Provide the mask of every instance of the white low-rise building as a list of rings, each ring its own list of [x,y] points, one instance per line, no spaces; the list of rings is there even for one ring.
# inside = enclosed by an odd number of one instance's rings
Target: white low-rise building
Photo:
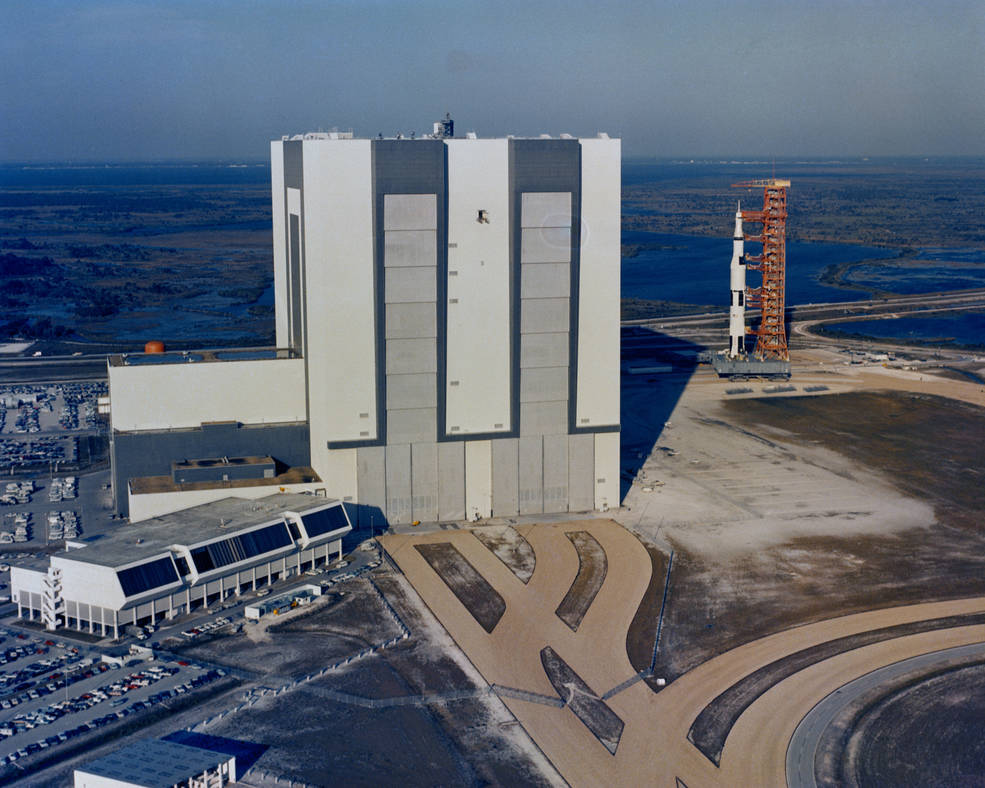
[[[255,500],[230,497],[122,527],[80,548],[52,555],[47,565],[11,568],[12,601],[17,604],[19,616],[41,621],[51,630],[61,626],[117,637],[122,626],[165,620],[328,562],[333,554],[341,556],[342,537],[353,529],[343,502],[309,494],[279,493]]]
[[[217,788],[237,781],[235,756],[165,740],[146,740],[133,743],[111,754],[85,764],[74,771],[74,788]]]

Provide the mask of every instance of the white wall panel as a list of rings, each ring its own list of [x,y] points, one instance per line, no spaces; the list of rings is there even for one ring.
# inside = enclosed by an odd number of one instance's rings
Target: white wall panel
[[[459,433],[482,433],[509,430],[511,422],[511,385],[509,159],[508,139],[494,140],[448,140],[448,265],[446,431],[457,425]],[[486,211],[487,223],[477,222],[479,210]]]
[[[577,425],[614,425],[619,423],[620,255],[620,140],[582,139],[582,161],[581,242],[579,275],[578,350],[576,420]]]
[[[273,140],[270,145],[271,151],[271,185],[272,207],[274,288],[275,323],[276,331],[275,340],[277,347],[286,348],[291,343],[288,331],[288,317],[287,258],[283,155],[283,142]]]
[[[491,517],[492,497],[492,463],[491,440],[482,441],[469,441],[465,443],[465,492],[466,516],[470,519],[477,515],[481,517]]]
[[[320,141],[304,142],[304,239],[308,308],[307,320],[309,344],[308,362],[312,466],[322,475],[327,458],[327,442],[375,438],[377,401],[376,332],[371,153],[370,140]],[[359,417],[361,413],[370,413],[369,419]],[[331,308],[319,307],[330,302]]]
[[[203,422],[233,420],[248,424],[302,421],[306,418],[304,364],[302,359],[270,359],[264,360],[184,363],[109,367],[112,428],[120,431],[197,427]]]
[[[465,520],[465,443],[456,441],[437,444],[438,458],[438,517],[442,520]]]
[[[356,501],[358,492],[357,485],[357,451],[354,447],[349,449],[338,449],[327,451],[322,470],[318,471],[323,482],[318,486],[326,489],[329,497],[345,501]]]
[[[129,522],[134,523],[225,498],[234,492],[236,497],[254,499],[277,493],[283,489],[286,492],[313,492],[318,489],[330,490],[325,481],[312,483],[280,485],[266,485],[251,487],[241,487],[233,489],[220,487],[209,489],[162,493],[128,494]],[[334,497],[334,493],[328,492],[330,496]]]
[[[619,480],[620,466],[620,436],[618,432],[595,433],[594,459],[595,463],[595,501],[594,508],[600,510],[608,508],[617,508],[620,504],[620,484]]]
[[[62,589],[64,598],[72,600],[86,600],[86,603],[106,608],[118,609],[124,605],[126,600],[114,570],[108,567],[72,560],[63,556],[53,555],[51,559],[51,565],[62,570]]]

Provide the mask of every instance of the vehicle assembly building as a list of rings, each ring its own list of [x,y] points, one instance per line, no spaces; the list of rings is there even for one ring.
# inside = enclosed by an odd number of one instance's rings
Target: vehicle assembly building
[[[360,139],[338,132],[300,135],[271,143],[277,350],[131,354],[111,359],[109,371],[115,499],[119,511],[135,521],[231,494],[256,497],[278,490],[318,490],[358,505],[359,515],[401,523],[599,509],[619,505],[620,140],[607,138],[455,138],[449,118],[424,139]]]

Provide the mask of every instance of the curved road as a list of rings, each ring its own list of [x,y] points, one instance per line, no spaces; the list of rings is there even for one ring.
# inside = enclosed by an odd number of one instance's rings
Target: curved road
[[[818,747],[823,733],[843,709],[863,694],[884,683],[914,670],[929,670],[954,658],[979,655],[985,658],[985,643],[974,643],[924,654],[899,661],[874,670],[846,684],[828,695],[812,708],[798,725],[788,745],[786,761],[786,776],[788,788],[817,788],[814,765]]]

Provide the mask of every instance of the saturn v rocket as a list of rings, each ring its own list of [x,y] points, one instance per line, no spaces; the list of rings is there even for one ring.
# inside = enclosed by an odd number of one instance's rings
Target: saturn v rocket
[[[744,238],[742,222],[741,206],[738,204],[735,216],[735,227],[733,235],[733,249],[730,267],[730,288],[731,294],[729,318],[729,348],[728,357],[733,358],[745,357],[745,309],[746,265],[744,255]]]

